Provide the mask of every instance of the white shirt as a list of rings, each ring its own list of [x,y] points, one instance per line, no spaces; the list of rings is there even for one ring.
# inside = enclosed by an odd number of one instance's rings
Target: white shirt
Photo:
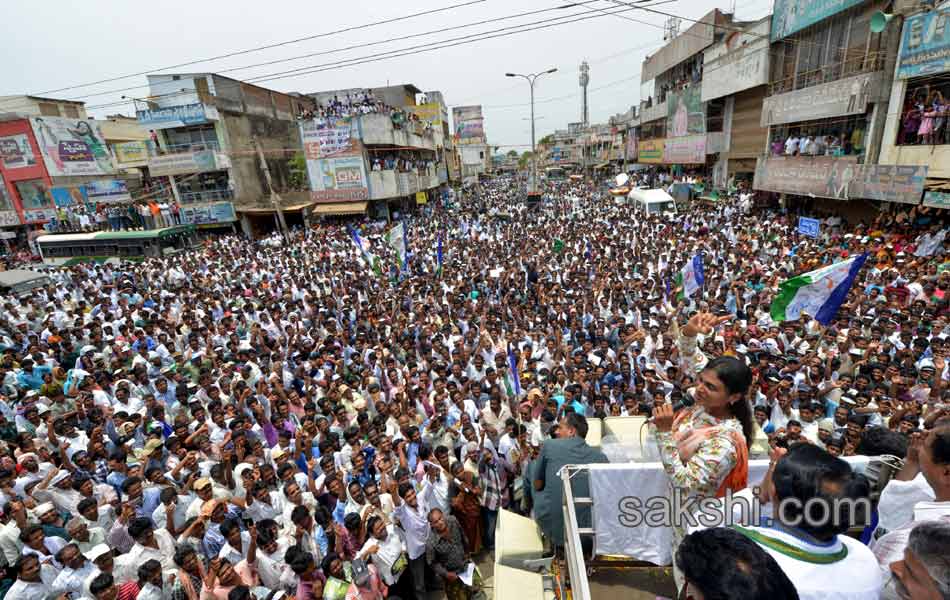
[[[7,592],[7,597],[19,600],[47,600],[47,597],[51,594],[51,590],[49,586],[41,582],[25,582],[18,579]]]
[[[54,595],[59,595],[64,593],[68,594],[67,598],[76,598],[80,596],[82,592],[82,587],[85,580],[89,575],[94,567],[91,561],[86,561],[84,565],[81,569],[73,569],[69,567],[64,567],[53,582],[51,586]]]
[[[393,513],[399,520],[405,533],[406,545],[408,549],[409,559],[414,560],[425,553],[426,542],[429,536],[430,528],[428,521],[428,516],[432,487],[427,478],[422,481],[422,491],[416,495],[417,508],[411,507],[404,501],[396,507]]]
[[[914,479],[910,481],[890,480],[882,491],[878,504],[878,510],[879,518],[878,527],[888,530],[895,530],[914,520],[914,508],[917,503],[935,500],[934,491],[920,472]]]
[[[788,533],[771,528],[749,527],[751,531],[816,554],[833,554],[847,547],[847,555],[842,559],[829,564],[818,564],[794,558],[763,545],[759,545],[773,557],[794,585],[801,600],[878,600],[883,585],[883,581],[876,558],[869,548],[858,541],[843,535],[836,536],[835,542],[827,546],[816,546]]]
[[[378,571],[385,584],[389,586],[394,585],[402,571],[394,575],[392,571],[394,564],[402,553],[406,551],[406,544],[397,533],[393,525],[386,526],[387,536],[386,540],[378,540],[372,537],[368,538],[360,552],[360,556],[369,548],[377,544],[379,548],[377,552],[371,555],[372,562]]]
[[[162,565],[163,572],[177,570],[177,566],[173,562],[176,545],[174,540],[166,530],[155,530],[154,535],[158,548],[145,547],[136,541],[129,553],[120,556],[115,559],[114,576],[117,583],[123,583],[129,581],[136,580],[138,567],[148,560],[154,559],[159,561]]]

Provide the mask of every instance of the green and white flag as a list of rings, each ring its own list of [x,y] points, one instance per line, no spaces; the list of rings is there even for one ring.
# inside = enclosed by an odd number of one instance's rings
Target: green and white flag
[[[864,254],[794,277],[780,284],[780,291],[771,304],[770,311],[772,319],[779,322],[798,320],[802,314],[810,315],[821,324],[826,326],[830,324],[847,295],[857,275],[869,255]]]
[[[406,271],[408,266],[407,261],[407,245],[405,225],[401,222],[388,231],[385,237],[386,243],[391,247],[398,257],[399,264],[401,271]]]
[[[685,300],[702,287],[704,283],[704,276],[702,254],[698,254],[689,260],[682,270],[675,276],[675,283],[678,289],[677,300]]]

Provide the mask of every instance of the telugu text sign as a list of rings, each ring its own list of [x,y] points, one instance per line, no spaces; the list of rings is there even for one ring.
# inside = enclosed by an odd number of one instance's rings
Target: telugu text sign
[[[311,185],[311,196],[314,201],[321,202],[332,202],[366,200],[369,198],[367,179],[362,155],[352,155],[311,160],[307,160],[307,167]]]
[[[30,122],[48,172],[51,177],[86,175],[110,175],[114,173],[114,166],[98,123],[91,119],[77,119],[54,117],[32,117]]]
[[[188,152],[155,156],[150,158],[148,163],[150,176],[166,176],[195,173],[216,170],[215,153],[210,151]]]
[[[707,101],[729,95],[768,83],[769,63],[769,20],[766,19],[746,30],[730,35],[723,41],[711,47],[704,52],[704,71],[702,83],[702,100]]]
[[[211,108],[199,103],[185,105],[144,110],[137,111],[137,118],[141,126],[151,129],[161,129],[181,127],[206,123],[217,118],[216,110],[212,112]]]
[[[639,145],[637,159],[637,163],[654,164],[660,164],[664,162],[664,157],[665,139],[653,139],[651,140],[640,140]]]
[[[858,198],[904,203],[916,203],[920,200],[927,173],[927,167],[892,165],[859,165],[853,157],[778,157],[758,160],[754,180],[754,189],[759,190],[844,200]]]
[[[897,78],[904,79],[950,71],[950,11],[942,10],[918,14],[907,18],[903,26],[902,37],[897,66]]]
[[[859,75],[834,82],[767,97],[763,104],[760,124],[764,127],[772,125],[820,119],[866,112],[871,95],[880,85],[881,72]]]
[[[352,149],[352,122],[350,118],[321,118],[301,122],[301,140],[303,144],[307,160],[319,159],[337,155],[348,152]]]
[[[771,34],[771,41],[775,42],[847,9],[861,4],[865,0],[775,0],[773,7]]]
[[[147,164],[149,156],[149,144],[145,141],[130,141],[115,144],[113,147],[117,162],[121,165],[143,165]]]
[[[666,138],[663,156],[663,162],[667,164],[700,164],[705,163],[706,157],[706,135],[696,135],[679,138]]]

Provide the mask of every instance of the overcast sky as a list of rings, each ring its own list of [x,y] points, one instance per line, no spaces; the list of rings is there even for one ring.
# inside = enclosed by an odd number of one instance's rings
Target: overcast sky
[[[217,72],[241,80],[410,48],[520,25],[540,28],[556,18],[595,18],[406,56],[253,83],[280,91],[308,92],[411,82],[423,90],[441,90],[449,106],[483,104],[487,137],[491,144],[521,151],[530,148],[528,86],[524,80],[505,78],[505,71],[528,73],[556,67],[560,70],[539,80],[536,89],[537,138],[580,119],[578,67],[583,59],[590,63],[590,122],[599,123],[639,102],[640,69],[643,58],[662,46],[664,16],[637,10],[610,16],[596,10],[620,10],[615,0],[606,0],[458,29],[448,28],[566,5],[563,0],[487,0],[437,13],[170,70],[163,67],[463,3],[470,0],[348,0],[344,2],[269,0],[131,2],[127,0],[93,0],[66,10],[62,3],[30,0],[4,0],[4,46],[19,49],[9,56],[0,85],[0,95],[31,93],[86,101],[90,113],[98,117],[117,113],[134,114],[132,105],[95,107],[121,101],[121,96],[147,96],[144,75],[73,89],[59,89],[140,72]],[[655,9],[695,19],[716,7],[729,11],[732,0],[673,0]],[[772,0],[734,0],[738,20],[759,19],[770,12]],[[438,33],[350,50],[328,53],[345,47],[434,31]],[[226,71],[270,61],[283,61],[270,65]],[[287,60],[316,52],[323,55]]]

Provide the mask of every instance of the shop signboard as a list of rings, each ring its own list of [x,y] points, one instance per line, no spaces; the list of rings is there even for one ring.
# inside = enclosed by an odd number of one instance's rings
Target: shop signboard
[[[369,196],[366,173],[362,155],[358,154],[307,160],[307,167],[311,185],[311,199],[316,202],[334,202],[368,200]]]
[[[662,164],[664,161],[664,151],[666,139],[653,139],[651,140],[643,140],[639,142],[637,161],[638,163],[655,164]]]
[[[34,135],[43,157],[48,173],[51,177],[67,176],[110,175],[114,173],[114,166],[98,123],[91,119],[77,119],[54,117],[34,117],[30,119]]]
[[[6,169],[14,169],[34,166],[37,164],[33,149],[28,136],[24,134],[17,134],[15,135],[0,137],[0,159]]]
[[[149,143],[145,141],[129,141],[115,144],[113,147],[117,163],[121,165],[146,165],[149,158]]]
[[[663,162],[667,164],[700,164],[705,163],[706,157],[706,135],[695,135],[691,136],[678,138],[667,138],[665,141],[665,146],[663,154]]]
[[[420,191],[415,194],[416,205],[423,205],[427,204],[427,195],[425,191]]]
[[[352,119],[348,118],[320,118],[301,122],[300,126],[301,138],[307,160],[319,159],[337,155],[348,152],[352,149]]]
[[[207,106],[201,103],[194,103],[185,105],[139,110],[136,114],[139,124],[148,129],[162,129],[182,127],[207,123],[218,118],[217,110],[213,107]]]
[[[933,191],[928,191],[924,193],[923,206],[944,209],[950,209],[950,193]]]
[[[233,203],[229,202],[219,202],[207,204],[189,204],[181,207],[181,219],[184,224],[202,225],[207,224],[229,223],[237,220],[234,208]]]
[[[771,41],[775,42],[804,29],[840,12],[861,4],[864,0],[775,0],[773,7],[771,35]]]
[[[210,150],[187,152],[172,154],[167,154],[150,157],[148,163],[150,175],[154,177],[196,173],[217,170],[218,168],[215,159],[215,152]]]
[[[897,79],[903,79],[941,73],[950,71],[950,10],[939,10],[930,12],[924,12],[907,18],[904,23],[897,67]]]
[[[705,133],[706,128],[704,106],[702,99],[701,85],[696,83],[678,92],[667,94],[667,139]]]
[[[865,113],[872,92],[880,86],[881,72],[863,74],[828,83],[765,98],[763,105],[760,125],[764,127],[772,125]]]
[[[927,172],[926,166],[876,165],[859,165],[853,157],[780,157],[757,160],[753,189],[842,200],[858,198],[905,203],[916,203],[920,201]]]
[[[411,111],[422,120],[427,121],[434,126],[442,126],[441,107],[440,103],[431,102],[408,107],[407,110]]]
[[[56,218],[57,214],[56,210],[51,208],[47,208],[43,209],[38,209],[24,210],[24,221],[27,223],[35,223],[39,222],[50,221]]]
[[[723,41],[711,47],[704,52],[704,69],[702,83],[702,100],[706,101],[726,96],[761,85],[768,83],[769,65],[769,19],[765,19],[743,31],[728,33]]]

